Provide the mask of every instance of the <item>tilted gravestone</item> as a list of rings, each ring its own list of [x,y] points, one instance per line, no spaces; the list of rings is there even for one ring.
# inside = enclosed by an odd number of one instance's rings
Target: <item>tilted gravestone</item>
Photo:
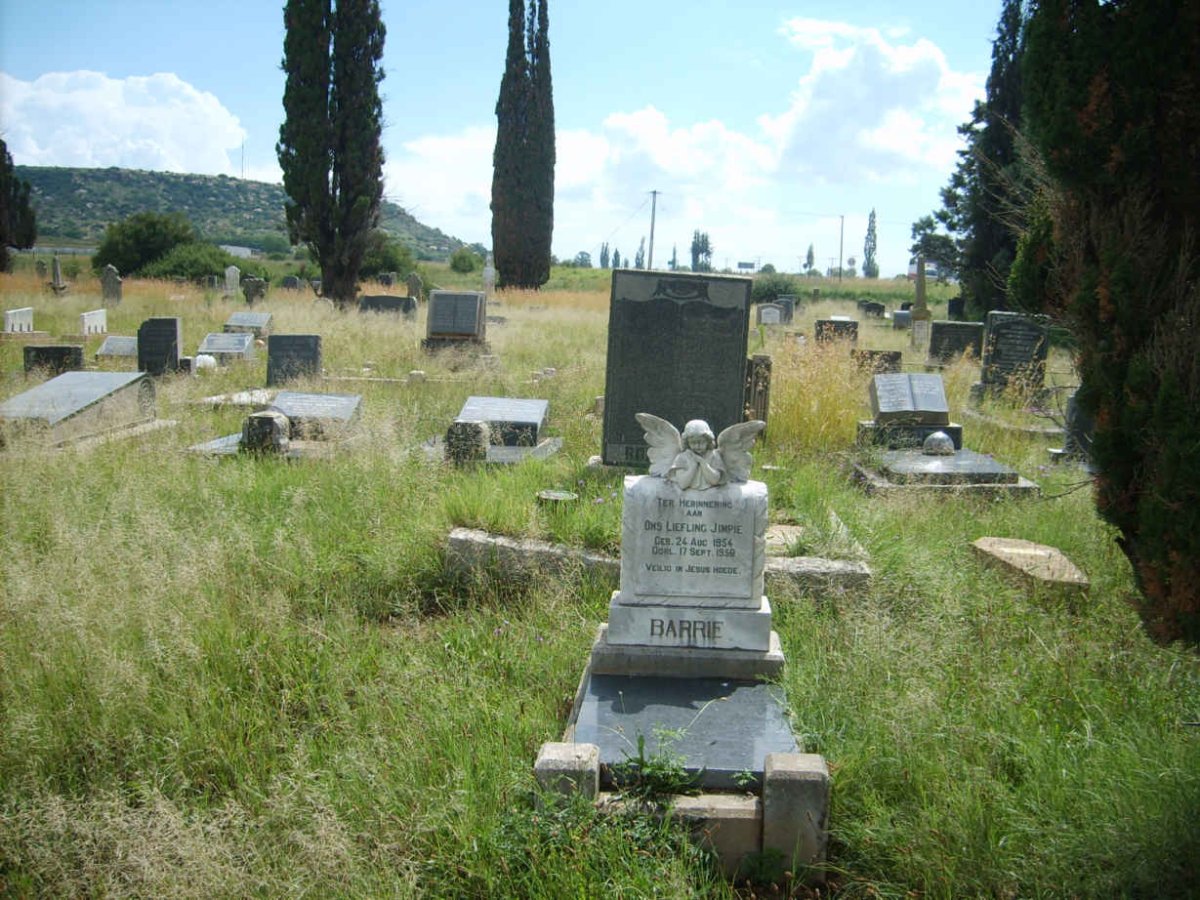
[[[750,317],[751,279],[740,277],[624,270],[613,271],[608,335],[602,453],[605,465],[646,466],[646,441],[634,414],[645,411],[674,422],[702,418],[718,431],[744,420],[745,373]]]
[[[548,416],[549,404],[548,400],[495,397],[469,396],[457,417],[455,422],[482,422],[487,424],[491,443],[513,447],[533,447],[538,445]]]
[[[30,345],[23,348],[24,371],[28,374],[40,370],[55,376],[68,371],[83,370],[83,348],[78,345]]]
[[[376,295],[362,295],[359,300],[359,312],[394,313],[399,313],[408,318],[415,318],[417,311],[417,300],[408,296]]]
[[[81,313],[80,318],[80,334],[86,337],[107,334],[107,309],[100,309]]]
[[[180,355],[182,347],[182,323],[179,317],[158,317],[145,320],[138,330],[138,369],[155,376],[180,371]]]
[[[815,324],[815,339],[819,342],[824,342],[838,340],[847,340],[856,343],[858,334],[858,322],[847,317],[832,317],[828,319],[818,320]]]
[[[197,356],[202,354],[212,356],[219,365],[226,365],[233,362],[253,360],[255,356],[254,334],[248,332],[219,332],[207,334],[197,349]]]
[[[111,264],[107,264],[102,271],[100,277],[102,288],[102,300],[105,305],[120,305],[122,298],[122,280],[115,266]]]
[[[457,343],[483,343],[486,338],[486,297],[483,292],[434,290],[429,293],[429,307],[427,315],[427,335],[424,343],[427,348],[435,348],[439,345]]]
[[[50,286],[53,292],[57,294],[65,293],[69,288],[63,277],[61,265],[59,258],[56,253],[52,260],[52,280]]]
[[[268,337],[267,346],[268,356],[266,385],[271,387],[299,378],[317,378],[322,374],[322,344],[320,335],[308,334],[273,334]]]
[[[0,404],[0,445],[29,439],[33,442],[53,444],[101,433],[155,419],[155,386],[144,372],[111,373],[70,371],[62,374]]]
[[[967,352],[971,353],[974,359],[978,360],[982,353],[984,330],[983,323],[936,320],[931,323],[928,355],[931,362],[944,363],[949,362]]]
[[[247,332],[252,334],[256,337],[262,337],[269,334],[272,317],[272,313],[262,312],[238,311],[231,314],[224,324],[223,331],[229,333]]]
[[[107,335],[96,353],[96,358],[136,358],[138,354],[138,340],[136,336]]]
[[[1014,312],[990,311],[987,316],[983,350],[982,385],[993,389],[1006,387],[1012,380],[1020,381],[1028,388],[1040,389],[1043,385],[1048,348],[1048,324],[1045,316],[1027,316]]]

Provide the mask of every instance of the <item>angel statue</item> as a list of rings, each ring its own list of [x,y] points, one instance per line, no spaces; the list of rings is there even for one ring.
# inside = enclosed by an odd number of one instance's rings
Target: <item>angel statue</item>
[[[748,481],[752,460],[748,451],[765,426],[765,422],[758,420],[735,424],[726,428],[715,439],[709,424],[702,420],[691,420],[685,426],[682,434],[668,421],[649,413],[636,413],[636,418],[643,429],[649,447],[650,475],[668,479],[684,490],[703,490],[733,482]]]

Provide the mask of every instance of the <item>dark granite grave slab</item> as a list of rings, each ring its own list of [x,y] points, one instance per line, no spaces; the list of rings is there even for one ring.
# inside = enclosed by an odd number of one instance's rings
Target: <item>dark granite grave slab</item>
[[[322,340],[320,335],[310,334],[273,334],[268,337],[267,346],[268,354],[266,386],[271,387],[295,379],[308,377],[313,378],[320,377],[322,370]]]
[[[834,317],[829,319],[817,320],[815,324],[815,339],[819,342],[838,340],[848,340],[853,342],[857,340],[858,332],[858,322],[849,318]]]
[[[417,302],[414,298],[406,296],[378,295],[363,295],[359,300],[359,312],[398,313],[410,318],[415,317],[417,310]]]
[[[488,422],[492,443],[507,446],[536,446],[539,442],[541,430],[545,427],[549,406],[548,400],[471,396],[466,401],[455,421]]]
[[[272,313],[262,312],[237,311],[231,314],[223,326],[223,331],[228,333],[247,332],[259,337],[269,334],[272,317]]]
[[[229,332],[209,333],[201,342],[196,355],[205,354],[213,356],[222,365],[232,362],[253,360],[255,354],[254,333],[247,332]]]
[[[479,341],[484,341],[486,333],[486,298],[484,292],[460,292],[436,290],[430,292],[427,319],[427,339],[455,338]]]
[[[892,450],[883,452],[879,470],[893,483],[948,484],[1016,484],[1019,476],[1017,472],[988,455],[969,450],[959,450],[952,456],[930,456],[914,450]]]
[[[138,329],[138,368],[151,375],[161,375],[178,371],[180,367],[180,354],[182,350],[182,326],[181,319],[177,317],[162,317],[146,319]]]
[[[1044,382],[1045,368],[1048,351],[1048,320],[1043,316],[1029,316],[1005,311],[990,311],[987,316],[983,347],[982,384],[993,387],[1004,387],[1011,379],[1018,378],[1035,387],[1041,387]]]
[[[739,789],[738,776],[746,772],[755,774],[760,789],[766,754],[800,752],[782,704],[782,692],[777,686],[761,682],[703,678],[696,679],[642,676],[598,675],[588,673],[583,684],[573,725],[573,741],[596,744],[600,749],[602,786],[613,787],[613,767],[638,754],[638,736],[644,736],[646,756],[664,753],[680,758],[687,772],[700,773],[700,786],[707,789]]]
[[[963,446],[962,440],[963,428],[962,424],[952,423],[936,425],[913,425],[898,423],[880,426],[869,420],[858,422],[856,441],[861,446],[880,446],[892,449],[920,449],[928,436],[939,431],[946,433],[951,439],[956,450],[961,450]]]
[[[6,436],[5,441],[29,435],[42,442],[57,443],[115,430],[155,419],[155,387],[144,372],[86,372],[74,371],[64,373],[0,404],[0,428]]]
[[[900,373],[902,364],[902,351],[876,350],[865,350],[853,349],[850,354],[858,367],[876,374],[893,374]]]
[[[912,322],[912,315],[910,310],[898,310],[893,312],[892,317],[893,330],[905,330],[911,328]]]
[[[648,466],[643,430],[634,417],[637,412],[648,412],[668,420],[681,429],[689,419],[705,419],[716,433],[743,420],[746,357],[750,320],[750,278],[628,270],[613,272],[608,335],[602,447],[602,460],[606,465]]]
[[[326,394],[280,391],[269,408],[285,415],[291,422],[292,438],[312,438],[334,434],[345,430],[357,419],[361,411],[361,395]]]
[[[115,358],[126,357],[136,358],[138,354],[138,340],[136,336],[129,336],[109,335],[104,340],[96,353],[96,357],[111,357]]]
[[[962,355],[969,350],[977,361],[982,355],[984,328],[983,323],[936,320],[931,323],[928,355],[931,362],[946,363]]]
[[[23,348],[24,371],[28,374],[39,370],[55,376],[68,371],[83,370],[83,349],[80,345],[63,345],[28,345]]]
[[[874,376],[869,386],[869,399],[875,423],[880,426],[898,423],[922,425],[945,425],[949,423],[948,405],[941,376],[937,374],[880,374]]]

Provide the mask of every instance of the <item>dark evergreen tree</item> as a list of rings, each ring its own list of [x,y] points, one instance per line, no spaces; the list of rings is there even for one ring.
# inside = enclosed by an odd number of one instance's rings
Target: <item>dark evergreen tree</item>
[[[804,270],[806,273],[810,273],[814,269],[815,263],[814,246],[810,243],[805,257]]]
[[[524,0],[510,0],[508,44],[505,69],[496,106],[497,124],[491,206],[494,256],[500,285],[528,289],[539,289],[549,278],[553,224],[555,137],[548,31],[547,0],[531,0],[527,14]]]
[[[619,250],[614,249],[612,256],[612,266],[614,269],[618,269],[622,267],[622,262]]]
[[[37,239],[36,216],[30,202],[30,183],[19,179],[15,176],[13,162],[5,142],[0,138],[0,271],[7,272],[11,266],[9,247],[20,249],[32,247]]]
[[[288,198],[285,208],[291,241],[306,244],[321,271],[322,293],[341,307],[355,301],[359,271],[378,221],[382,191],[382,109],[378,87],[384,76],[381,66],[385,33],[377,0],[288,0],[284,10],[285,34],[283,68],[287,75],[283,101],[285,117],[276,149]]]
[[[1098,0],[1040,0],[1031,13],[1023,62],[1025,132],[1038,153],[1036,170],[1045,174],[1009,279],[1014,293],[1037,292],[1033,300],[1066,317],[1078,346],[1077,363],[1082,383],[1076,400],[1095,422],[1092,450],[1098,510],[1119,530],[1118,543],[1130,561],[1140,590],[1139,612],[1149,633],[1158,640],[1200,642],[1200,458],[1196,424],[1200,419],[1200,199],[1200,85],[1200,5],[1169,0],[1103,3]]]
[[[599,260],[599,268],[605,269],[609,268],[610,262],[610,255],[608,243],[606,242],[601,245]]]
[[[875,279],[879,277],[879,269],[876,259],[877,240],[876,235],[876,213],[873,208],[870,213],[864,244],[863,259],[863,277]]]
[[[692,272],[706,272],[711,271],[712,246],[708,234],[695,229],[691,246]]]
[[[677,245],[673,244],[672,253],[669,263],[669,269],[672,271],[678,270],[678,266]]]
[[[645,246],[645,238],[643,237],[640,241],[638,249],[635,255],[634,268],[639,269],[645,269],[646,265]]]

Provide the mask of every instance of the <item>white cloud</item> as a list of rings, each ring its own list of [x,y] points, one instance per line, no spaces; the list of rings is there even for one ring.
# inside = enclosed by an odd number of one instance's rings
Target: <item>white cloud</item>
[[[93,167],[120,167],[208,174],[236,174],[229,152],[238,148],[247,134],[236,117],[212,94],[197,89],[170,72],[115,80],[97,71],[50,72],[29,83],[0,72],[0,121],[9,150],[18,164]]]

